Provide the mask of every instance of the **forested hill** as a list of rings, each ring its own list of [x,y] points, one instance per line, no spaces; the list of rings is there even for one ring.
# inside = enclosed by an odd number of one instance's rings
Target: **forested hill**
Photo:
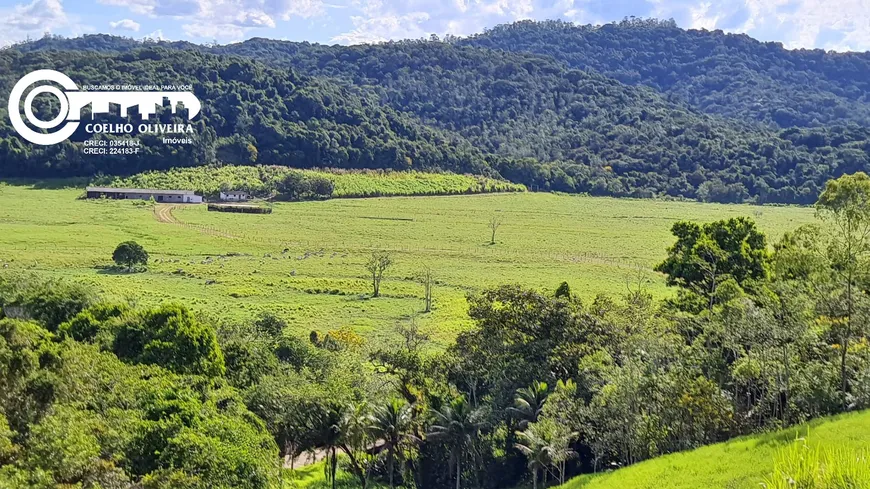
[[[838,174],[868,166],[868,130],[860,126],[778,130],[696,111],[679,100],[669,100],[651,88],[627,85],[589,70],[572,69],[551,57],[521,53],[499,52],[447,42],[412,41],[348,47],[256,39],[216,49],[299,70],[310,75],[342,80],[354,86],[370,87],[395,110],[414,115],[443,129],[456,131],[486,150],[512,159],[509,168],[498,168],[504,176],[540,188],[543,182],[555,190],[638,197],[669,195],[720,201],[813,202],[828,174]]]
[[[581,26],[559,21],[534,22],[526,21],[501,26],[457,42],[461,44],[520,52],[531,52],[551,56],[575,68],[591,69],[626,83],[646,85],[681,99],[706,112],[775,124],[781,127],[808,126],[849,121],[870,125],[870,53],[838,53],[819,50],[787,50],[779,43],[762,43],[746,35],[726,34],[721,31],[691,30],[680,29],[671,21],[633,19],[602,26]]]
[[[159,53],[146,63],[148,76],[165,76],[163,64],[178,72],[176,59],[226,66],[238,64],[258,77],[239,80],[234,70],[217,69],[207,77],[200,67],[180,63],[207,107],[205,125],[217,130],[216,159],[233,163],[272,163],[300,166],[419,168],[488,173],[541,189],[634,197],[669,196],[728,202],[813,203],[826,179],[870,168],[870,133],[864,109],[863,55],[824,55],[820,52],[791,52],[741,36],[680,30],[667,23],[634,21],[592,29],[555,22],[506,25],[467,40],[413,41],[346,47],[256,39],[225,46],[200,46],[183,42],[154,44],[101,35],[70,39],[48,38],[16,47],[0,54],[18,63],[0,75],[6,84],[32,69],[34,56],[45,66],[65,56],[56,50],[77,50],[75,68],[90,78],[117,75],[87,68],[107,63],[120,71],[118,62]],[[812,108],[783,108],[809,114],[810,109],[827,113],[812,118],[829,121],[812,127],[779,128],[763,123],[779,111],[776,99],[791,105],[807,102]],[[826,79],[793,60],[818,54],[830,60],[857,60],[850,65],[833,63]],[[763,60],[752,50],[783,54],[784,59],[761,78]],[[28,159],[23,172],[50,173],[62,163],[45,168],[38,157]],[[121,161],[109,169],[97,169],[82,161],[74,171],[116,173],[127,166]],[[129,172],[176,163],[170,159],[135,162]],[[289,76],[297,91],[272,91],[271,83]],[[7,129],[7,146],[27,152]],[[607,54],[596,53],[587,38],[608,46]],[[805,97],[798,94],[800,76],[819,79],[804,83]],[[7,162],[0,166],[0,177],[15,167]],[[663,41],[647,43],[642,36],[661,37]],[[747,60],[740,64],[731,59],[738,54]],[[600,65],[583,62],[582,53]],[[349,136],[361,133],[367,136],[360,141]],[[767,113],[747,116],[749,109]],[[740,90],[758,92],[752,98]]]
[[[382,107],[376,98],[355,88],[298,75],[290,69],[273,69],[250,59],[212,55],[190,50],[172,50],[161,47],[147,47],[114,55],[82,51],[44,52],[0,51],[0,177],[45,177],[86,176],[98,173],[122,175],[148,170],[209,164],[217,161],[236,164],[260,163],[302,167],[421,169],[445,169],[461,173],[496,174],[482,152],[457,136],[421,124],[412,117]],[[191,85],[202,104],[202,113],[197,118],[193,145],[164,145],[160,135],[139,135],[143,148],[139,155],[84,155],[78,143],[88,137],[83,123],[70,142],[44,147],[31,145],[17,136],[6,113],[9,93],[17,80],[30,71],[48,68],[63,72],[81,86],[106,84]],[[51,99],[36,99],[34,112],[42,121],[53,118]],[[116,114],[98,114],[96,122],[118,123],[138,120],[135,115],[124,119]],[[158,116],[161,123],[180,123],[185,121],[165,106]]]
[[[590,69],[628,84],[645,85],[685,101],[700,110],[730,117],[767,122],[782,127],[809,127],[836,122],[853,122],[870,125],[870,53],[839,53],[820,50],[787,50],[778,42],[761,42],[743,34],[726,34],[721,31],[687,30],[676,27],[675,22],[650,19],[628,19],[600,26],[582,25],[559,21],[522,21],[497,27],[467,38],[449,37],[446,42],[508,51],[533,53],[551,57],[573,68]],[[159,43],[177,49],[208,49],[212,52],[260,57],[281,53],[273,62],[282,63],[290,57],[310,68],[306,55],[331,49],[314,44],[252,39],[242,43],[207,48],[184,41]],[[20,50],[66,49],[100,51],[124,51],[141,48],[142,44],[131,39],[104,35],[91,35],[74,39],[47,38],[18,46]],[[311,58],[315,65],[322,60]]]

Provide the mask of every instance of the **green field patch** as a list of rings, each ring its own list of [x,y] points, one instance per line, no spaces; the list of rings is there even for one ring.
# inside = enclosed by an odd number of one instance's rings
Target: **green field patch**
[[[661,298],[672,293],[652,267],[663,259],[673,239],[669,228],[678,218],[704,222],[739,216],[751,216],[772,239],[813,219],[813,209],[796,207],[768,207],[586,197],[536,193],[349,199],[274,204],[271,216],[209,212],[200,204],[172,208],[173,222],[160,222],[153,206],[130,201],[80,200],[81,187],[38,188],[26,185],[0,185],[0,270],[25,271],[89,284],[106,294],[147,305],[176,301],[187,303],[200,313],[245,321],[266,309],[286,318],[292,328],[302,334],[316,328],[323,331],[348,326],[372,338],[391,333],[395,324],[413,317],[432,332],[436,342],[445,344],[468,325],[466,294],[506,283],[518,283],[549,292],[566,280],[573,292],[588,300],[600,292],[619,293],[641,274],[654,296]],[[116,244],[133,239],[145,247],[151,257],[146,273],[107,273]],[[364,263],[377,250],[392,252],[394,262],[382,285],[382,297],[374,299]],[[415,279],[426,266],[435,272],[433,312],[423,314],[423,286]],[[502,218],[495,245],[490,245],[489,219],[496,214]]]
[[[805,438],[809,448],[853,450],[855,454],[870,447],[870,410],[836,417],[818,419],[808,424],[770,433],[739,438],[690,451],[663,456],[619,470],[579,477],[566,483],[562,489],[657,489],[665,487],[672,489],[759,489],[765,478],[770,476],[776,459],[782,449],[800,438]]]

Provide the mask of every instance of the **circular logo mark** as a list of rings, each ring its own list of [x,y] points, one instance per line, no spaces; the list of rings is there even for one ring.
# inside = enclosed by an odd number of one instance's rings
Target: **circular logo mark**
[[[33,130],[25,123],[20,112],[20,100],[26,89],[31,85],[38,82],[55,82],[66,90],[77,90],[78,88],[70,78],[59,72],[52,70],[37,70],[26,75],[17,82],[10,94],[8,108],[9,116],[13,126],[20,136],[34,144],[45,145],[50,145],[58,143],[70,137],[78,127],[79,122],[68,122],[57,131],[52,133],[40,133]],[[69,101],[65,93],[52,85],[41,85],[33,89],[26,97],[24,103],[24,115],[29,123],[41,129],[50,129],[57,126],[68,117],[69,107]],[[58,115],[50,121],[42,121],[35,116],[32,109],[32,104],[36,96],[42,93],[49,93],[55,96],[60,102],[60,110]]]

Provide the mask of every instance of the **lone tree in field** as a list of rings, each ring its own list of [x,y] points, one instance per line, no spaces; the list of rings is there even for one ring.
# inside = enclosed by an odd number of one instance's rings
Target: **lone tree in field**
[[[374,251],[365,266],[371,276],[373,289],[373,297],[379,297],[381,281],[386,271],[393,263],[391,253],[380,251]]]
[[[149,256],[143,247],[134,241],[128,241],[119,244],[114,251],[112,258],[117,265],[126,267],[128,271],[132,271],[136,265],[147,265]]]
[[[490,219],[488,225],[491,231],[491,239],[490,244],[492,245],[496,244],[495,237],[496,239],[496,232],[501,224],[501,220],[498,216],[494,215]]]
[[[434,283],[434,275],[432,269],[427,266],[420,273],[419,277],[424,287],[424,312],[427,313],[431,311],[432,301],[432,291]]]

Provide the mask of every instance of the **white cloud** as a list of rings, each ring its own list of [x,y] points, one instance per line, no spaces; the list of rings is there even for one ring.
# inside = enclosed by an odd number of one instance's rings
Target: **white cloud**
[[[274,28],[277,20],[288,20],[295,17],[307,18],[323,15],[325,11],[325,5],[322,0],[98,0],[103,4],[127,7],[134,13],[156,18],[169,18],[183,22],[182,28],[187,36],[199,38],[212,38],[224,40],[243,37],[251,31],[260,28]]]
[[[352,16],[354,29],[336,36],[332,40],[347,43],[374,42],[391,39],[427,37],[431,34],[469,35],[498,24],[527,19],[540,19],[568,17],[568,20],[583,20],[587,18],[583,5],[587,0],[411,0],[397,1],[375,0],[351,0],[351,4],[361,15]]]
[[[414,12],[403,15],[385,15],[367,18],[356,16],[351,18],[355,28],[351,31],[334,37],[332,41],[350,44],[373,43],[387,41],[393,39],[417,39],[423,37],[427,37],[431,34],[421,27],[421,23],[429,19],[429,14],[422,12]]]
[[[138,32],[140,29],[140,24],[130,19],[122,19],[122,20],[110,22],[109,24],[112,29],[129,30],[129,31]]]
[[[752,14],[746,30],[748,34],[762,37],[766,40],[781,40],[786,47],[795,48],[809,48],[816,47],[841,51],[852,50],[870,50],[870,7],[866,0],[838,0],[834,3],[821,0],[804,0],[793,2],[782,0],[747,0],[747,6]],[[826,35],[827,39],[819,39],[820,35]]]
[[[394,39],[427,37],[431,34],[470,35],[496,25],[526,19],[560,19],[581,23],[606,23],[630,15],[642,17],[674,18],[681,27],[713,29],[743,33],[764,41],[780,41],[788,48],[815,47],[838,50],[869,50],[870,44],[870,0],[133,0],[97,0],[102,4],[127,8],[131,13],[161,21],[163,29],[181,27],[184,35],[199,41],[216,39],[222,42],[275,33],[263,32],[278,27],[280,22],[295,19],[314,19],[335,41],[345,43],[375,42]],[[45,32],[81,33],[92,30],[67,13],[61,0],[10,0],[23,3],[0,10],[0,45],[28,37],[39,37]],[[133,17],[109,23],[112,29],[138,32],[140,17]]]
[[[715,29],[719,16],[715,12],[711,12],[711,3],[703,3],[690,8],[691,20],[689,27],[695,29],[706,29],[711,30]]]
[[[327,5],[320,0],[265,0],[264,5],[264,11],[276,16],[283,20],[289,20],[294,17],[309,18],[321,16],[325,14]]]
[[[155,40],[159,41],[166,40],[162,31],[162,29],[159,29],[145,36],[144,35],[144,39],[148,39]]]
[[[10,9],[4,10],[0,9],[0,46],[29,37],[40,37],[47,32],[53,33],[62,28],[68,28],[72,30],[84,30],[84,26],[80,26],[74,19],[67,15],[60,0],[34,0],[30,3],[17,5]]]
[[[650,0],[654,7],[651,15],[661,18],[674,17],[680,26],[690,28],[720,29],[727,32],[744,33],[763,41],[778,41],[788,48],[820,48],[840,51],[853,50],[870,50],[870,3],[866,0],[757,0]]]
[[[204,39],[218,39],[224,42],[228,42],[229,40],[243,38],[246,30],[237,26],[224,24],[220,25],[198,22],[189,24],[184,24],[182,28],[185,34],[189,37]]]
[[[61,2],[58,0],[35,0],[29,4],[20,4],[15,7],[12,13],[3,20],[4,25],[13,29],[24,31],[50,30],[50,29],[67,25],[69,21]]]

